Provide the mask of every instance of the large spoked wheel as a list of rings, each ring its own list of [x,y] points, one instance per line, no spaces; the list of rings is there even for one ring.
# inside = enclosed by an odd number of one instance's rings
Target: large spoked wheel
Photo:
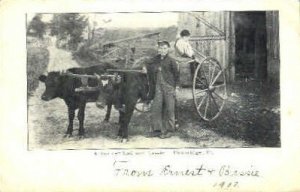
[[[202,119],[206,121],[212,121],[220,115],[225,103],[227,98],[226,81],[225,72],[218,61],[215,58],[207,57],[200,62],[197,67],[194,74],[193,83],[193,94],[194,104],[196,108],[197,112]]]
[[[142,99],[138,99],[137,104],[136,102],[135,110],[142,113],[146,112],[150,112],[150,105],[145,105],[142,101]],[[147,94],[147,98],[148,96],[149,98],[150,90],[148,90]],[[148,87],[150,87],[149,84],[149,80],[148,83]]]
[[[135,109],[136,111],[144,113],[145,112],[149,112],[150,111],[150,107],[145,105],[145,104],[141,102],[141,100],[140,98],[137,102],[136,107],[135,105]]]

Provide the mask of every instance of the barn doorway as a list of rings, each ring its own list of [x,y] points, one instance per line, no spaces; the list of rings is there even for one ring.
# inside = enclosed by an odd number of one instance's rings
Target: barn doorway
[[[266,32],[266,12],[262,11],[254,11],[250,12],[246,11],[244,12],[235,12],[234,23],[235,21],[235,29],[236,45],[235,49],[236,55],[235,65],[236,77],[239,78],[251,79],[260,80],[265,80],[267,77],[267,49],[266,45],[267,39]]]

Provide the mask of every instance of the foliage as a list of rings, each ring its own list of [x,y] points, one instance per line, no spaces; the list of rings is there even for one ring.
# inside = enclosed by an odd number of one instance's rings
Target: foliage
[[[41,14],[37,14],[32,20],[29,24],[27,29],[27,33],[30,35],[35,36],[42,39],[44,34],[45,34],[46,30],[46,24],[40,19],[42,18]]]
[[[83,16],[77,13],[66,13],[62,14],[56,14],[54,15],[50,25],[51,33],[52,36],[55,35],[59,38],[56,39],[66,41],[67,45],[67,47],[71,50],[76,50],[78,45],[82,40],[83,42],[83,33],[88,24],[88,19]]]
[[[39,82],[38,77],[45,72],[46,69],[49,61],[49,52],[46,48],[36,47],[28,47],[27,50],[27,85],[28,93],[29,95],[33,93],[33,92],[38,86]]]

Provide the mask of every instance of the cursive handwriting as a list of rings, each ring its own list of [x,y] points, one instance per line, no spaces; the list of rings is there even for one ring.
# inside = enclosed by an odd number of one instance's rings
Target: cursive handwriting
[[[136,168],[133,163],[129,163],[129,161],[114,161],[113,165],[115,176],[141,177],[164,176],[170,176],[193,177],[209,176],[226,177],[260,177],[260,172],[252,165],[248,167],[244,168],[236,168],[232,166],[228,165],[222,165],[214,167],[210,167],[202,163],[197,166],[193,166],[186,168],[176,168],[170,164],[164,165],[159,170],[153,169],[149,167],[144,168]]]
[[[113,165],[114,167],[114,171],[116,176],[123,176],[140,177],[150,177],[154,175],[152,170],[150,169],[141,169],[127,168],[126,165],[129,162],[127,161],[115,161]]]

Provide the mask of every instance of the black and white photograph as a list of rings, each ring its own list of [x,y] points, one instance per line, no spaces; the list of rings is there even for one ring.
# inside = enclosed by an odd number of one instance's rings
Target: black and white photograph
[[[98,12],[74,13],[26,13],[27,89],[27,112],[28,150],[99,149],[131,149],[148,148],[153,149],[200,148],[255,148],[268,147],[281,148],[280,107],[280,68],[279,11],[199,11],[185,12],[116,12],[112,13]]]
[[[299,191],[300,165],[299,93],[300,87],[299,71],[300,33],[299,0],[207,0],[173,1],[157,0],[150,1],[118,0],[101,1],[93,0],[13,0],[0,0],[0,187],[0,191],[90,192],[97,191],[179,192],[256,191],[270,192],[277,191]]]

